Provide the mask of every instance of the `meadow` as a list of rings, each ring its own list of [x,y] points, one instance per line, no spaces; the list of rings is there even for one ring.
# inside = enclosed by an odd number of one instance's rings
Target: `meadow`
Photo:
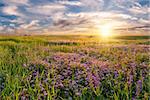
[[[150,100],[150,77],[149,70],[150,72],[149,59],[150,55],[149,50],[150,43],[149,36],[122,36],[110,39],[101,39],[97,36],[81,36],[78,35],[74,36],[0,36],[0,99],[3,100],[55,100]]]

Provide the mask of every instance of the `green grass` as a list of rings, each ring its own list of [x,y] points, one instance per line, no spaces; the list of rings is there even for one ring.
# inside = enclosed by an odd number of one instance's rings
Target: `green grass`
[[[125,100],[134,98],[139,100],[144,99],[149,100],[150,87],[149,82],[150,82],[149,71],[149,36],[132,36],[118,37],[114,39],[104,40],[94,36],[0,36],[0,99],[5,100],[23,99],[24,98],[34,100],[39,98],[42,99],[52,100],[55,99],[62,100],[66,99],[83,100],[105,100],[109,99],[120,100]],[[108,71],[104,77],[100,76],[101,79],[97,79],[100,83],[98,86],[94,87],[92,80],[88,82],[88,86],[84,85],[86,77],[92,73],[96,76],[100,74],[100,73],[106,66]],[[64,74],[67,69],[69,65],[72,74],[65,79],[61,80],[64,87],[56,87],[55,85],[58,81],[59,75]],[[135,93],[138,87],[138,81],[142,79],[142,91]],[[91,62],[90,71],[86,71],[86,67],[80,67],[87,62]],[[132,72],[133,76],[133,80],[132,84],[128,85],[128,80]],[[82,80],[80,83],[70,86],[71,81],[79,81],[80,78]],[[40,74],[34,78],[33,75],[34,71],[36,71]],[[118,73],[118,77],[114,78],[114,72],[116,69]],[[75,75],[76,71],[79,75],[79,79]],[[48,81],[45,83],[43,83],[46,77]],[[40,83],[44,89],[42,92]],[[54,60],[57,56],[59,60]],[[46,96],[44,96],[44,90],[46,92]],[[79,74],[80,71],[85,74]],[[74,87],[77,85],[79,87]]]
[[[116,37],[116,39],[120,39],[131,40],[137,40],[150,39],[150,36],[120,36]]]

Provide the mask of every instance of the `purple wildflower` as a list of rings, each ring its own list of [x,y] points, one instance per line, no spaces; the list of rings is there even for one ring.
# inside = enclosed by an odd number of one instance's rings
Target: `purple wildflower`
[[[142,90],[142,80],[138,80],[137,82],[136,91],[136,95],[140,95],[139,94]]]
[[[130,85],[133,81],[133,75],[130,75],[128,81],[128,85]]]
[[[114,71],[114,77],[117,78],[118,76],[118,72],[116,71]]]
[[[23,67],[27,67],[27,63],[26,65],[24,62]]]
[[[46,96],[48,95],[46,91],[43,92],[45,97]]]

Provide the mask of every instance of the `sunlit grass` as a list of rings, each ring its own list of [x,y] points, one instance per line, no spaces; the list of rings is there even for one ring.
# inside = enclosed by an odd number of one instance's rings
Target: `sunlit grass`
[[[76,100],[78,99],[82,100],[93,99],[103,100],[108,99],[122,99],[147,99],[149,98],[148,94],[150,93],[149,88],[150,88],[149,83],[150,78],[148,74],[149,66],[149,46],[147,37],[142,37],[136,40],[135,37],[119,37],[116,39],[111,39],[108,41],[101,41],[99,37],[91,36],[82,36],[78,37],[66,36],[35,36],[18,37],[11,36],[9,37],[0,37],[0,99],[24,99],[24,98],[33,100],[38,99],[72,99]]]

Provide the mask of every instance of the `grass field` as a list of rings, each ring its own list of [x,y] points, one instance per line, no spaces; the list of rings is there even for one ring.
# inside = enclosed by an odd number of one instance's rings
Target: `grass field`
[[[37,100],[35,99],[44,100],[98,100],[150,100],[150,80],[149,51],[150,41],[148,36],[121,36],[114,39],[101,39],[96,36],[80,36],[75,36],[0,36],[0,99],[3,100]]]

